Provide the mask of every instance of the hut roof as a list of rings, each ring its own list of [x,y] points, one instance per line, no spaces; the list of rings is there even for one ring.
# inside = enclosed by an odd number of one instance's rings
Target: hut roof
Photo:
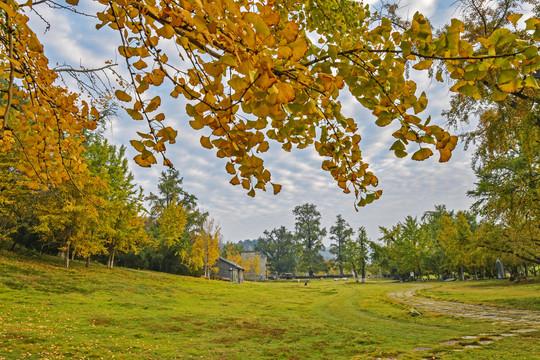
[[[230,265],[231,266],[235,267],[236,269],[245,270],[245,268],[240,265],[236,263],[221,257],[219,257],[219,260],[224,262]]]

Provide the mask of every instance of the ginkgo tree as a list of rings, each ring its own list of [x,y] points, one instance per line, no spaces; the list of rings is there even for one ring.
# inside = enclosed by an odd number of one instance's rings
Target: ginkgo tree
[[[217,157],[227,158],[226,170],[232,177],[230,183],[244,187],[250,196],[271,185],[275,194],[282,187],[273,182],[261,156],[274,140],[286,151],[313,145],[322,159],[322,168],[330,173],[345,193],[354,192],[361,207],[380,197],[382,190],[375,190],[379,180],[369,169],[361,153],[358,120],[344,116],[339,96],[347,91],[375,116],[378,127],[393,126],[395,140],[390,149],[400,158],[412,153],[412,160],[424,160],[437,151],[441,162],[449,161],[458,138],[420,115],[429,99],[407,75],[410,68],[420,71],[432,69],[435,62],[443,62],[452,81],[451,90],[475,99],[490,95],[495,102],[526,89],[538,89],[538,83],[532,75],[540,66],[538,43],[540,39],[540,19],[526,19],[523,37],[502,27],[486,37],[464,39],[464,23],[455,19],[436,37],[429,22],[417,12],[406,29],[394,27],[389,19],[375,17],[364,3],[350,0],[331,1],[253,0],[97,0],[105,8],[97,13],[100,22],[96,28],[107,26],[118,32],[118,48],[129,74],[126,79],[120,79],[115,96],[134,120],[146,122],[149,130],[130,142],[139,153],[134,159],[140,166],[152,166],[161,153],[165,165],[173,165],[164,155],[167,145],[176,142],[177,131],[165,122],[166,116],[159,108],[166,99],[154,95],[155,88],[167,83],[172,89],[170,96],[174,99],[187,99],[186,111],[193,129],[206,131],[199,141],[204,148],[215,149]],[[8,0],[0,3],[2,13],[0,26],[2,77],[10,84],[4,95],[8,103],[3,111],[1,147],[8,149],[13,141],[22,142],[29,160],[20,166],[32,179],[32,186],[66,180],[71,175],[55,169],[67,159],[76,161],[81,128],[93,128],[97,113],[92,106],[55,83],[55,73],[50,69],[37,36],[29,27],[26,12],[48,0],[21,4]],[[32,114],[31,133],[24,138],[10,126],[10,117]],[[494,91],[487,95],[478,89],[487,75],[495,77]],[[12,94],[31,99],[30,104],[14,104]],[[507,19],[515,25],[521,19],[521,14],[510,14]],[[74,10],[79,0],[65,0]],[[435,73],[436,80],[443,81],[441,71]],[[53,154],[44,158],[40,153]]]

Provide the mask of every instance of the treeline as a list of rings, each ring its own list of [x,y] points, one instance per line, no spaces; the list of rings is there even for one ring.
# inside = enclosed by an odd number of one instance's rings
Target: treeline
[[[9,250],[26,249],[41,254],[62,255],[68,268],[72,259],[86,259],[88,266],[93,259],[99,261],[111,268],[116,264],[129,267],[190,275],[210,275],[210,268],[217,261],[221,239],[220,229],[213,222],[208,213],[201,211],[198,206],[196,197],[182,189],[182,179],[177,170],[170,169],[161,174],[158,185],[158,193],[145,196],[142,188],[135,185],[132,174],[129,170],[124,147],[111,145],[99,132],[85,132],[84,151],[81,155],[87,171],[71,178],[50,189],[28,184],[28,178],[20,169],[24,152],[0,153],[0,243]],[[144,209],[145,200],[149,208]],[[67,170],[71,164],[65,163]],[[49,176],[44,172],[39,176]]]
[[[309,275],[334,273],[343,275],[345,270],[351,271],[358,277],[360,273],[365,280],[368,255],[368,241],[365,228],[361,227],[355,233],[348,223],[338,214],[335,225],[331,227],[329,231],[332,242],[330,246],[330,253],[336,257],[331,260],[325,260],[322,253],[325,249],[323,241],[328,232],[321,224],[322,217],[314,204],[307,203],[296,207],[292,211],[295,218],[295,227],[293,232],[283,226],[269,230],[264,231],[264,234],[255,241],[248,242],[255,250],[267,257],[269,272],[279,275],[290,273],[298,274],[303,273]],[[239,246],[230,243],[229,246]]]
[[[513,279],[538,275],[538,263],[526,260],[505,250],[509,245],[500,243],[505,240],[504,227],[485,220],[479,221],[476,215],[468,211],[457,211],[449,210],[443,205],[436,206],[434,210],[425,212],[420,219],[408,216],[402,221],[391,227],[379,227],[381,235],[375,242],[367,238],[365,228],[361,227],[356,231],[338,214],[334,225],[330,227],[330,252],[334,255],[333,259],[325,261],[321,252],[325,249],[322,242],[327,234],[326,228],[321,228],[321,215],[311,203],[296,207],[293,211],[296,220],[294,232],[282,226],[266,232],[254,242],[254,249],[267,256],[269,271],[278,274],[287,273],[316,275],[338,274],[343,275],[345,269],[365,279],[366,273],[402,280],[459,279],[472,278],[476,279],[493,278],[500,276],[497,266],[497,261],[504,267],[503,277],[508,272]]]
[[[526,277],[530,275],[537,275],[538,264],[521,258],[495,247],[501,239],[502,234],[499,226],[487,221],[478,221],[476,216],[467,211],[448,211],[444,205],[438,205],[434,210],[425,212],[420,219],[409,216],[390,228],[380,227],[381,235],[380,241],[370,243],[372,271],[388,276],[405,280],[412,278],[422,280],[431,278],[442,279],[454,278],[463,280],[467,278],[496,278],[500,275],[496,265],[498,259],[504,266],[505,271],[509,272],[512,278]]]

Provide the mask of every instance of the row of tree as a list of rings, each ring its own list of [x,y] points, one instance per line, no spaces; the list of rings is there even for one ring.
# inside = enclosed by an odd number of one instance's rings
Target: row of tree
[[[314,204],[305,204],[293,208],[293,214],[295,218],[295,232],[288,231],[284,226],[268,231],[264,231],[264,235],[257,240],[254,249],[267,256],[269,269],[277,274],[302,272],[312,276],[316,273],[328,272],[328,264],[325,260],[322,253],[324,248],[323,240],[327,233],[327,229],[321,226],[321,215]],[[334,225],[330,229],[332,243],[330,247],[330,252],[335,255],[334,265],[338,268],[340,276],[344,274],[344,269],[351,269],[355,275],[361,273],[363,281],[365,281],[366,267],[366,262],[368,258],[368,241],[365,228],[359,227],[356,238],[352,228],[339,214]]]
[[[403,280],[413,278],[418,280],[457,277],[462,280],[466,277],[483,278],[494,278],[498,276],[496,264],[497,260],[501,261],[513,278],[526,277],[532,274],[536,275],[538,270],[538,262],[515,254],[506,249],[516,245],[510,244],[503,225],[492,222],[485,218],[481,221],[470,211],[450,211],[443,205],[436,206],[434,210],[425,212],[420,219],[407,216],[404,220],[389,228],[380,227],[381,237],[376,241],[368,240],[364,226],[360,227],[356,233],[341,215],[337,215],[336,222],[330,229],[330,251],[335,257],[331,260],[326,262],[321,253],[324,249],[323,240],[327,233],[326,228],[321,228],[321,216],[314,204],[305,204],[292,210],[296,220],[294,233],[283,226],[266,232],[255,242],[254,249],[267,256],[270,271],[279,274],[287,273],[328,274],[333,266],[341,276],[344,270],[350,270],[356,275],[361,274],[364,282],[367,268],[371,273]]]
[[[136,186],[125,155],[125,146],[113,146],[101,135],[101,131],[86,131],[82,156],[86,170],[51,189],[29,188],[27,176],[18,169],[23,162],[24,151],[0,153],[1,190],[0,195],[0,240],[14,250],[18,245],[41,253],[62,254],[67,268],[73,258],[85,258],[89,266],[92,257],[105,263],[111,268],[117,263],[126,266],[182,274],[211,275],[211,267],[218,259],[221,236],[219,227],[215,225],[206,212],[202,212],[198,207],[196,197],[184,191],[181,186],[182,180],[177,170],[171,169],[161,174],[158,185],[158,193],[145,197],[142,188]],[[148,210],[143,207],[145,199],[149,205]],[[105,115],[111,110],[104,110]]]
[[[434,210],[425,212],[420,220],[409,216],[402,221],[390,228],[380,227],[382,236],[377,243],[371,243],[371,258],[373,266],[371,270],[404,280],[412,277],[422,280],[429,277],[442,278],[456,277],[462,280],[467,276],[477,278],[495,278],[499,276],[497,272],[496,262],[499,258],[514,278],[529,276],[529,269],[536,275],[538,263],[526,260],[504,251],[505,247],[495,248],[504,236],[501,227],[488,221],[478,221],[475,215],[467,211],[448,211],[444,205],[436,206]]]

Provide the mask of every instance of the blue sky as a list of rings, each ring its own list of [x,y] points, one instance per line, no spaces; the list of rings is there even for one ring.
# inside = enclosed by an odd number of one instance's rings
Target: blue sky
[[[474,175],[470,167],[472,148],[465,152],[461,143],[456,149],[449,163],[439,164],[437,155],[423,162],[397,158],[388,150],[394,140],[391,135],[396,125],[383,128],[376,127],[374,117],[352,98],[344,95],[341,99],[345,113],[358,121],[362,137],[362,153],[379,180],[379,189],[383,189],[383,197],[358,212],[354,210],[354,195],[344,195],[329,174],[320,168],[321,160],[313,148],[298,150],[287,153],[280,149],[277,143],[272,144],[264,159],[274,181],[283,185],[281,193],[275,196],[270,193],[258,192],[255,198],[249,197],[243,189],[229,184],[230,176],[225,171],[225,160],[217,158],[214,151],[202,148],[199,143],[200,135],[209,135],[203,131],[195,131],[189,127],[184,102],[176,100],[164,101],[162,106],[170,124],[179,130],[177,143],[168,147],[168,155],[184,179],[184,189],[198,197],[200,206],[209,213],[221,227],[224,241],[238,241],[260,237],[264,231],[284,225],[291,231],[294,227],[293,207],[306,203],[314,203],[323,216],[323,225],[329,229],[335,221],[337,214],[341,214],[354,229],[365,225],[369,237],[374,240],[380,236],[378,226],[391,226],[408,215],[417,216],[439,204],[446,204],[449,209],[467,209],[472,202],[466,195],[466,191],[473,188]],[[51,22],[51,29],[44,34],[46,25],[30,13],[34,29],[44,44],[46,53],[52,63],[66,63],[76,66],[81,64],[88,68],[102,66],[105,59],[122,63],[123,59],[117,56],[118,35],[106,29],[95,31],[95,19],[77,16],[61,11],[40,7],[40,13]],[[434,123],[443,124],[441,110],[448,106],[451,95],[447,88],[427,78],[425,74],[415,75],[419,91],[426,91],[430,102],[423,116],[431,115]],[[435,24],[447,22],[455,13],[455,8],[450,8],[450,2],[431,0],[411,1],[408,6],[403,2],[402,14],[411,16],[418,9]],[[130,139],[137,139],[136,130],[144,130],[144,123],[131,120],[120,109],[118,118],[114,120],[107,136],[114,144],[128,144]],[[136,153],[128,146],[131,168],[137,182],[149,193],[157,191],[157,180],[164,167],[140,168],[131,159]],[[81,0],[81,7],[95,11],[97,4]],[[166,90],[159,90],[158,95],[167,94]]]

